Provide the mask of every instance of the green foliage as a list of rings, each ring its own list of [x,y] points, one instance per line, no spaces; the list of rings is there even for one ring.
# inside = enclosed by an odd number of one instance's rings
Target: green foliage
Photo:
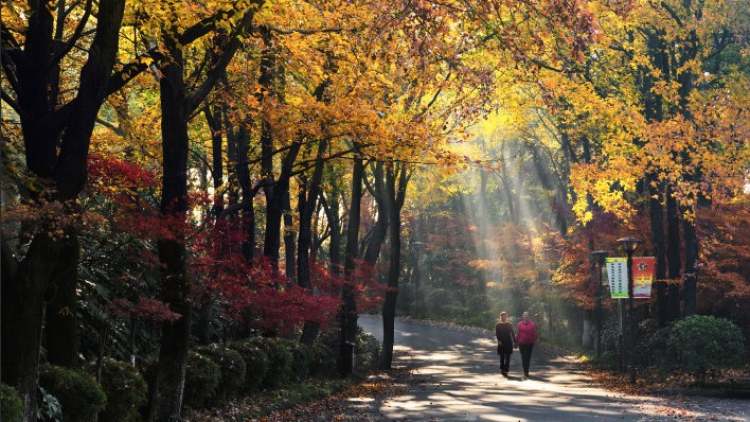
[[[0,419],[4,422],[21,422],[23,411],[20,397],[14,388],[4,384],[0,384]]]
[[[80,371],[51,365],[47,365],[40,370],[40,384],[44,389],[57,398],[62,406],[62,413],[65,422],[86,422],[93,421],[97,414],[106,407],[107,397],[101,387],[92,376]]]
[[[313,364],[313,354],[312,347],[295,341],[285,339],[280,342],[285,345],[290,351],[292,355],[292,371],[294,379],[301,381],[305,379],[310,375]]]
[[[276,388],[286,383],[294,378],[293,367],[293,362],[294,358],[292,352],[285,341],[275,338],[258,337],[250,340],[264,351],[269,359],[269,368],[263,379],[262,386],[268,388]]]
[[[338,339],[339,334],[337,330],[322,330],[312,345],[311,352],[311,366],[310,370],[313,375],[318,376],[329,376],[336,373],[336,359],[338,348]]]
[[[646,327],[641,323],[641,337],[637,347],[638,352],[633,355],[637,365],[645,367],[654,367],[665,370],[673,369],[676,363],[669,350],[669,342],[672,331],[672,326],[667,326],[662,328]]]
[[[102,386],[108,398],[107,404],[100,417],[101,421],[126,422],[135,422],[140,420],[139,409],[147,401],[147,385],[142,375],[128,363],[107,358],[103,361],[102,370]]]
[[[190,352],[187,359],[185,389],[184,400],[186,405],[193,408],[203,408],[215,394],[221,380],[221,368],[209,358],[201,354],[194,352]]]
[[[222,402],[231,397],[237,395],[242,387],[245,383],[246,371],[246,365],[242,355],[238,352],[225,346],[217,344],[213,344],[196,349],[196,351],[201,354],[208,357],[220,367],[221,379],[215,395],[216,402]]]
[[[355,356],[356,369],[359,371],[366,371],[371,370],[377,367],[381,351],[381,346],[379,341],[372,335],[363,331],[359,326],[355,341]]]
[[[268,371],[270,366],[270,361],[264,349],[259,346],[257,342],[247,340],[233,343],[229,346],[240,354],[246,366],[246,373],[244,381],[244,389],[248,392],[253,392],[259,390]]]
[[[711,316],[695,315],[676,322],[672,328],[668,341],[669,355],[675,357],[679,363],[681,369],[700,375],[704,374],[707,370],[731,367],[741,363],[744,352],[744,338],[740,329],[731,321]]]

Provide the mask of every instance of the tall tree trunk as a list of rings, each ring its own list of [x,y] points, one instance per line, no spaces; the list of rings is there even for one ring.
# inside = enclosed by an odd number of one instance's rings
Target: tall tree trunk
[[[53,364],[68,367],[74,366],[77,360],[79,339],[76,314],[77,310],[77,299],[76,290],[78,278],[78,266],[80,245],[78,239],[78,235],[74,229],[67,229],[65,237],[61,241],[61,265],[55,273],[52,283],[52,298],[47,304],[45,330],[45,339],[48,361]]]
[[[654,187],[651,183],[657,183],[653,174],[649,179],[649,191],[650,197],[649,202],[650,216],[651,236],[654,247],[654,255],[656,258],[656,266],[655,271],[657,319],[659,326],[665,326],[669,320],[669,310],[666,280],[666,246],[664,224],[664,211],[662,203],[662,191],[658,186]]]
[[[158,420],[164,422],[180,420],[185,380],[185,366],[188,350],[191,310],[188,296],[190,283],[187,272],[184,224],[187,216],[187,174],[189,141],[187,128],[190,111],[187,106],[187,92],[183,77],[184,62],[182,54],[182,48],[174,38],[166,37],[165,42],[172,60],[162,68],[163,77],[160,84],[162,123],[163,175],[161,210],[163,216],[173,220],[173,237],[158,240],[157,245],[162,269],[160,297],[172,310],[180,315],[179,319],[162,325],[157,382]]]
[[[285,256],[285,270],[287,278],[291,284],[296,278],[296,236],[291,206],[289,188],[288,185],[283,194],[282,204],[283,208],[284,234]]]
[[[389,212],[387,204],[383,166],[383,162],[376,162],[373,172],[373,185],[371,194],[375,199],[377,206],[377,219],[371,235],[368,240],[364,255],[364,260],[369,266],[374,267],[377,262],[380,252],[381,247],[384,242],[388,232]]]
[[[391,162],[386,171],[386,197],[388,201],[389,219],[390,257],[387,286],[383,308],[383,353],[380,365],[381,369],[390,369],[392,364],[393,356],[395,318],[399,284],[401,249],[401,221],[400,212],[404,202],[408,178],[406,173],[407,169],[403,166],[396,165]]]
[[[331,181],[332,186],[331,193],[327,196],[321,193],[321,199],[330,230],[329,254],[330,270],[332,274],[337,275],[341,273],[341,240],[342,236],[341,229],[341,219],[339,215],[339,190],[335,179]]]
[[[668,321],[674,321],[680,317],[680,287],[679,280],[681,271],[680,224],[679,206],[669,186],[666,191],[667,211],[667,241],[668,275],[669,283],[667,290],[668,312],[667,311]]]
[[[317,207],[317,200],[320,194],[320,188],[324,166],[323,155],[327,147],[327,141],[321,141],[319,146],[312,178],[309,183],[305,182],[306,186],[300,188],[299,205],[299,217],[300,221],[299,225],[298,244],[298,269],[297,276],[299,285],[304,288],[309,289],[313,288],[310,278],[310,258],[312,238],[312,226],[313,214]],[[319,329],[319,324],[312,321],[307,321],[304,326],[301,341],[305,344],[311,344],[317,336]]]
[[[699,248],[695,225],[695,220],[685,220],[683,222],[683,231],[685,247],[685,265],[684,276],[683,295],[684,305],[683,312],[684,316],[689,316],[696,313],[697,297],[697,276],[698,248]]]
[[[98,8],[96,28],[86,61],[81,69],[76,98],[62,107],[58,104],[59,50],[52,40],[52,5],[47,1],[30,2],[23,49],[11,48],[3,41],[3,61],[6,77],[13,82],[16,93],[28,169],[40,178],[54,181],[56,190],[54,199],[63,202],[75,200],[86,181],[88,150],[97,113],[106,95],[118,48],[119,36],[124,10],[124,0],[101,0]],[[75,295],[78,259],[77,235],[68,227],[67,239],[50,238],[47,223],[43,223],[20,263],[3,249],[2,310],[2,381],[17,388],[23,403],[23,420],[36,421],[39,360],[45,311],[44,295],[50,288],[57,291],[52,307],[56,312],[52,319],[52,326],[64,331],[68,338],[48,339],[62,361],[69,361],[76,348]],[[67,307],[70,313],[62,312],[61,306]]]
[[[339,315],[340,326],[339,347],[339,353],[337,357],[337,366],[340,376],[349,376],[353,370],[353,354],[356,337],[357,321],[358,317],[356,303],[356,299],[352,277],[355,266],[355,259],[357,258],[362,190],[362,181],[364,173],[364,165],[361,157],[357,157],[354,162],[352,173],[352,186],[351,199],[347,229],[347,235],[344,270],[344,284],[342,290],[342,303]]]
[[[237,154],[236,173],[241,194],[242,211],[241,218],[242,230],[244,234],[244,239],[242,245],[242,252],[246,262],[250,262],[254,259],[255,234],[254,193],[252,189],[249,166],[249,155],[250,134],[246,125],[241,125],[238,131],[237,138]]]

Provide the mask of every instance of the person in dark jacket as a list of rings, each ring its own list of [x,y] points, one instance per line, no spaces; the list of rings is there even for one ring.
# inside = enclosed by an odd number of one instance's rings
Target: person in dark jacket
[[[513,325],[508,321],[506,312],[501,312],[499,320],[495,327],[497,340],[498,342],[497,352],[500,358],[501,373],[507,377],[509,371],[510,359],[516,340],[515,331],[514,333]]]

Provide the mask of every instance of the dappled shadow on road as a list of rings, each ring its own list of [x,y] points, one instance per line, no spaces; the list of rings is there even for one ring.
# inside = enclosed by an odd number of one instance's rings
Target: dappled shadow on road
[[[382,419],[418,421],[430,420],[445,421],[485,420],[490,421],[545,421],[638,420],[647,416],[643,403],[659,400],[647,397],[623,396],[591,385],[589,378],[568,359],[543,348],[536,349],[532,361],[532,375],[530,380],[521,380],[520,353],[514,352],[511,362],[511,374],[507,379],[500,374],[494,339],[473,333],[408,322],[400,322],[395,333],[397,364],[415,368],[404,393],[375,404]],[[365,329],[380,338],[379,320],[366,320],[361,323]]]

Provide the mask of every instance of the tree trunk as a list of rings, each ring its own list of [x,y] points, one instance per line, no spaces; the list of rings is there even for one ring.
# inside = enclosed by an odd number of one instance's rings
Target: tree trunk
[[[341,271],[341,220],[339,214],[339,194],[335,179],[333,180],[332,192],[327,197],[321,193],[321,199],[326,216],[330,229],[329,255],[330,267],[331,274],[338,275]]]
[[[75,199],[86,181],[88,150],[97,112],[107,94],[107,87],[118,50],[119,34],[124,11],[124,0],[104,0],[99,3],[96,28],[86,61],[81,69],[76,98],[62,107],[58,102],[59,61],[53,61],[58,50],[52,40],[53,21],[50,2],[29,2],[28,20],[23,49],[9,49],[3,44],[3,60],[7,78],[14,74],[27,168],[41,178],[54,181],[56,190],[54,199],[64,202]],[[68,233],[68,239],[53,239],[48,236],[48,227],[42,226],[32,240],[25,256],[19,264],[12,255],[3,258],[2,303],[2,380],[17,388],[23,402],[23,420],[36,421],[39,358],[45,309],[44,296],[52,286],[57,290],[52,306],[57,311],[51,321],[55,327],[65,331],[50,339],[56,359],[68,362],[76,347],[75,318],[60,308],[67,306],[72,313],[75,309],[75,289],[78,260],[78,243],[75,233]]]
[[[364,256],[364,260],[369,266],[374,267],[377,262],[380,252],[381,247],[384,242],[388,232],[389,212],[387,208],[387,204],[384,175],[382,162],[377,162],[373,170],[373,191],[371,193],[375,199],[377,206],[377,219],[372,234],[368,240]]]
[[[400,211],[405,197],[407,180],[406,168],[402,167],[399,175],[395,164],[391,164],[386,170],[386,197],[388,201],[389,219],[390,257],[387,286],[383,308],[383,355],[380,365],[381,369],[390,369],[392,364],[394,340],[394,326],[399,284],[401,249],[401,224]]]
[[[187,128],[190,111],[187,106],[187,94],[183,76],[184,64],[181,47],[172,37],[166,37],[165,42],[172,60],[162,68],[163,77],[160,84],[162,123],[163,175],[161,210],[163,216],[172,220],[173,237],[158,240],[157,245],[159,257],[162,267],[160,299],[168,304],[173,312],[180,314],[179,319],[162,325],[157,382],[158,420],[164,422],[180,420],[185,380],[185,366],[188,352],[191,308],[188,298],[190,283],[187,272],[184,224],[187,216],[187,173],[189,141]]]
[[[236,170],[237,180],[240,187],[242,208],[241,221],[244,238],[242,245],[242,252],[244,257],[247,262],[251,262],[254,257],[255,241],[255,220],[253,200],[254,200],[254,195],[251,184],[248,156],[249,152],[250,134],[245,125],[241,125],[238,131],[237,138],[237,157]]]
[[[78,353],[78,327],[76,315],[77,309],[77,300],[76,289],[78,278],[78,266],[80,246],[78,240],[78,235],[73,228],[66,230],[66,237],[60,240],[61,244],[60,266],[55,273],[51,287],[52,297],[47,304],[45,330],[45,339],[47,354],[47,360],[52,364],[68,367],[75,366]]]
[[[283,210],[284,232],[285,258],[285,269],[287,278],[291,284],[296,278],[296,236],[291,207],[289,187],[287,185],[287,188],[284,192],[282,202]]]
[[[298,244],[298,284],[302,287],[308,289],[312,288],[310,277],[312,230],[313,213],[317,208],[317,200],[320,194],[320,187],[322,179],[324,164],[323,155],[327,147],[327,141],[321,141],[319,146],[312,178],[307,186],[300,188],[299,205],[299,217],[300,221],[299,225]],[[301,340],[304,344],[311,344],[317,336],[319,329],[319,324],[308,320],[304,325]]]
[[[669,319],[668,288],[665,281],[666,277],[666,247],[664,225],[664,212],[662,204],[662,190],[656,187],[650,185],[657,182],[652,175],[649,179],[649,191],[650,197],[649,202],[650,216],[651,236],[654,247],[654,255],[656,258],[656,265],[655,272],[657,319],[659,326],[663,327],[668,323]]]
[[[669,283],[667,290],[668,312],[667,311],[668,321],[674,321],[680,317],[680,286],[679,281],[681,269],[680,226],[679,207],[677,201],[672,194],[671,189],[667,188],[666,196],[667,204],[667,239],[668,275]]]
[[[695,221],[683,220],[683,231],[685,247],[685,267],[684,274],[683,297],[684,302],[683,315],[687,317],[696,313],[697,297],[697,284],[698,240],[696,233]]]
[[[361,200],[362,194],[362,183],[364,168],[362,159],[358,156],[354,162],[352,173],[352,188],[351,199],[347,229],[347,237],[344,270],[344,284],[342,290],[342,303],[339,315],[340,326],[339,347],[339,353],[337,359],[337,366],[339,374],[343,377],[351,375],[353,368],[353,354],[356,337],[357,322],[358,318],[356,304],[356,299],[352,277],[355,266],[355,259],[357,258]]]

